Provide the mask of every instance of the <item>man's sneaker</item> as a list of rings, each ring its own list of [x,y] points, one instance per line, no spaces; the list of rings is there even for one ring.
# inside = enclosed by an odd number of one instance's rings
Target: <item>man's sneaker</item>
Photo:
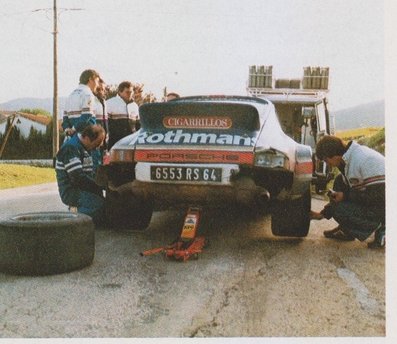
[[[384,248],[385,246],[385,227],[382,225],[381,224],[375,232],[375,236],[373,241],[368,243],[367,245],[369,249]]]
[[[356,239],[352,236],[348,234],[344,233],[340,226],[337,226],[337,227],[331,230],[327,230],[323,232],[324,236],[327,238],[339,240],[344,241],[352,241]]]

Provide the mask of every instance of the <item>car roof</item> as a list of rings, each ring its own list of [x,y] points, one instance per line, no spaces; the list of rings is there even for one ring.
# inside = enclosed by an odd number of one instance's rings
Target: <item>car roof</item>
[[[186,105],[202,103],[204,105],[214,104],[218,104],[225,103],[223,104],[234,105],[232,104],[247,106],[255,108],[258,113],[261,126],[266,120],[270,113],[270,108],[273,108],[273,104],[268,100],[254,97],[234,95],[199,95],[193,96],[182,97],[170,100],[166,102],[150,103],[146,103],[141,105],[139,109],[153,106],[157,106],[162,104],[165,106],[169,105],[186,104]]]
[[[271,102],[268,100],[261,98],[247,96],[233,95],[200,95],[196,96],[192,96],[182,97],[170,100],[169,103],[187,103],[192,102],[215,103],[226,103],[231,104],[235,103],[248,105],[250,106],[254,106],[258,112],[260,117],[262,120],[266,118],[265,113],[267,112],[266,109]]]

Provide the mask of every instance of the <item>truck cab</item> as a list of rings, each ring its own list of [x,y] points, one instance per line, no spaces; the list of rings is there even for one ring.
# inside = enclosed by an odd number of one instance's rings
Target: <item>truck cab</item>
[[[303,79],[274,79],[272,73],[272,66],[251,66],[249,69],[249,75],[247,91],[250,96],[267,99],[273,103],[275,107],[277,115],[284,132],[298,143],[310,146],[313,152],[313,182],[316,192],[320,193],[324,191],[328,182],[333,177],[325,163],[317,159],[315,155],[315,150],[316,144],[321,137],[325,135],[333,134],[333,129],[327,105],[329,69],[318,67],[304,67]]]

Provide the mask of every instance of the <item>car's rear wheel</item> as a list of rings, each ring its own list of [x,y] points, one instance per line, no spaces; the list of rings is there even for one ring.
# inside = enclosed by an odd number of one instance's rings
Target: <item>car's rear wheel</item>
[[[272,233],[277,236],[303,237],[307,236],[309,230],[310,224],[311,194],[309,187],[302,196],[302,197],[296,200],[280,202],[275,206],[272,212],[272,223],[271,225]]]
[[[131,193],[126,193],[120,194],[120,193],[108,190],[106,194],[106,214],[108,225],[114,229],[145,230],[149,225],[153,212],[153,205],[151,201],[147,199],[139,199]]]

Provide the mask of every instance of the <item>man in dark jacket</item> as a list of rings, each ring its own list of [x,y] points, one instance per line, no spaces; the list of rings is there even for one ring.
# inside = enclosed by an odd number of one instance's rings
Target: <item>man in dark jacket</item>
[[[104,199],[102,190],[95,182],[92,153],[96,148],[100,146],[105,138],[105,130],[99,125],[89,125],[80,133],[71,137],[71,139],[65,142],[57,154],[56,159],[56,173],[58,188],[62,202],[72,208],[76,207],[78,212],[86,214],[92,217],[93,221],[96,225],[103,224],[105,219],[104,210]]]
[[[333,217],[340,225],[332,230],[324,231],[324,235],[329,238],[347,241],[357,239],[363,242],[375,231],[375,240],[367,244],[369,248],[385,247],[385,159],[383,155],[365,146],[360,145],[353,141],[346,144],[339,138],[332,136],[325,136],[317,143],[316,154],[320,160],[324,160],[329,166],[338,168],[341,173],[334,181],[334,189],[329,192],[330,201],[320,213],[311,212],[311,218],[318,220],[325,218],[329,219]]]

